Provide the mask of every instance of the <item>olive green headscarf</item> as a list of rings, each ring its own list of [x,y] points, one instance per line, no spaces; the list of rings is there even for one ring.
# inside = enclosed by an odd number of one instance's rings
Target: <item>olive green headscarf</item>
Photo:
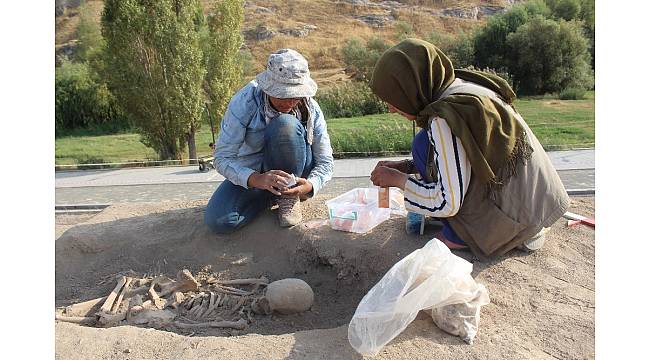
[[[453,134],[459,138],[466,152],[472,168],[473,177],[481,183],[486,184],[489,191],[497,190],[514,174],[518,163],[530,158],[532,149],[528,143],[524,128],[504,106],[488,97],[465,93],[452,94],[440,100],[440,96],[444,91],[457,77],[485,87],[497,93],[505,103],[511,104],[515,97],[514,92],[505,80],[495,75],[483,72],[466,70],[454,70],[451,62],[443,52],[430,43],[417,39],[407,39],[387,50],[380,58],[375,66],[370,84],[372,91],[380,98],[405,113],[417,115],[417,125],[428,130],[432,118],[437,116],[446,120]]]

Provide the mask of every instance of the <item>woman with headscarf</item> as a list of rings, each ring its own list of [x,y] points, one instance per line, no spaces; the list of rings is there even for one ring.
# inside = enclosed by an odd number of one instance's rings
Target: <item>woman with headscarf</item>
[[[527,250],[537,250],[543,245],[545,228],[549,227],[564,214],[569,205],[569,198],[557,173],[539,142],[521,116],[511,104],[516,95],[506,81],[495,75],[478,71],[454,70],[451,62],[443,52],[428,42],[416,39],[407,39],[386,51],[375,66],[370,84],[372,91],[389,106],[389,111],[398,113],[417,124],[422,129],[415,137],[412,147],[413,160],[379,162],[371,174],[371,181],[378,186],[395,186],[404,190],[405,202],[408,211],[439,218],[445,226],[436,236],[451,249],[468,248],[481,258],[503,254],[516,247]]]

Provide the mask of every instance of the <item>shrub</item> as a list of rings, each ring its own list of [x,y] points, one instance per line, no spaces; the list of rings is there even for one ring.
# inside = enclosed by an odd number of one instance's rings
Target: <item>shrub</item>
[[[558,97],[562,100],[579,100],[584,99],[586,92],[586,90],[581,88],[568,88],[562,91],[561,91]]]
[[[454,42],[454,37],[448,34],[442,33],[435,31],[433,31],[426,36],[425,40],[434,45],[440,49],[444,52],[447,53],[449,49],[450,49]]]
[[[350,82],[330,87],[321,91],[317,94],[316,99],[325,115],[328,118],[352,117],[383,113],[388,111],[387,106],[378,98],[374,95],[365,82]]]
[[[446,51],[443,50],[450,59],[455,68],[464,68],[473,65],[475,61],[475,52],[473,39],[472,35],[461,32],[455,39]]]
[[[376,62],[384,51],[390,47],[390,44],[386,43],[381,37],[371,37],[364,46],[362,40],[355,38],[349,39],[345,44],[342,50],[344,61],[349,70],[354,73],[354,76],[357,80],[368,81],[372,75],[373,68]]]
[[[593,85],[593,72],[590,67],[590,58],[587,41],[583,35],[580,23],[576,22],[556,21],[539,17],[535,17],[508,37],[507,43],[511,50],[511,55],[508,68],[514,79],[519,91],[525,95],[531,95],[558,92],[568,88],[575,88],[590,89]]]
[[[100,83],[93,78],[87,63],[72,63],[65,59],[55,72],[55,135],[61,135],[73,129],[84,128],[102,128],[109,132],[118,131],[129,126],[115,99],[104,83]]]
[[[408,22],[399,20],[395,26],[396,36],[399,40],[403,40],[414,36],[414,32],[412,24]]]

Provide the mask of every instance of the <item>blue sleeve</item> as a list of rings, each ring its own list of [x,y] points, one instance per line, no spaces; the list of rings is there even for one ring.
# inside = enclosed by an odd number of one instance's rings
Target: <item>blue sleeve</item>
[[[224,116],[221,122],[219,135],[217,140],[215,152],[214,151],[216,168],[219,173],[234,184],[248,189],[247,182],[250,175],[256,171],[241,164],[238,156],[240,148],[244,142],[247,127],[254,113],[248,107],[253,106],[252,93],[251,89],[247,86],[238,92],[231,100]]]
[[[307,178],[313,186],[313,192],[312,196],[317,194],[320,189],[332,178],[333,170],[333,158],[331,145],[324,116],[317,102],[312,99],[311,102],[314,112],[314,130],[312,148],[312,152],[314,160],[314,166]]]

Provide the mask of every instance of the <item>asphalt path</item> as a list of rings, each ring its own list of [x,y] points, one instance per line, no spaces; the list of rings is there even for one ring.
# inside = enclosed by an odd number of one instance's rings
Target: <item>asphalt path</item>
[[[172,166],[165,167],[133,168],[98,170],[57,171],[55,175],[55,196],[57,205],[92,204],[107,204],[119,202],[148,202],[208,199],[224,178],[213,169],[207,172],[200,172],[197,166]],[[595,190],[595,150],[590,150],[553,151],[548,153],[566,188],[573,194],[593,194]],[[368,176],[379,160],[398,160],[406,157],[389,157],[391,158],[335,159],[333,179],[322,189],[322,193],[336,195],[356,187],[365,187],[372,186]]]

